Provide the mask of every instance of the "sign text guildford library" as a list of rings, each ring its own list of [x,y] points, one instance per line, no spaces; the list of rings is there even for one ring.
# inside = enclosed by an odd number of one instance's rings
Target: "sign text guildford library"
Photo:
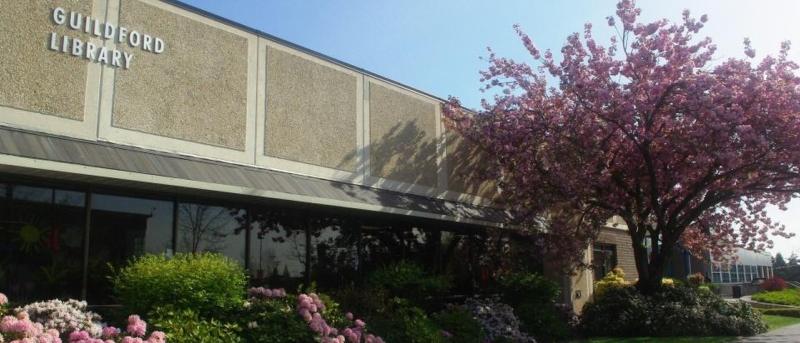
[[[52,21],[59,26],[65,25],[70,29],[83,32],[105,40],[112,40],[116,44],[126,44],[131,47],[157,54],[164,52],[165,46],[163,39],[146,34],[120,26],[118,27],[110,23],[102,21],[80,13],[71,11],[67,12],[63,8],[57,7],[52,11]],[[100,64],[129,69],[134,58],[134,54],[90,42],[85,42],[78,38],[67,35],[60,36],[55,32],[50,32],[48,49],[86,59]]]

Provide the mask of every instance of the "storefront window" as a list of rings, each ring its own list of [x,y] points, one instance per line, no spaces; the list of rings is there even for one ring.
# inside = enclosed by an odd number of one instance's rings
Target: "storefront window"
[[[233,207],[225,207],[191,203],[178,203],[177,241],[178,251],[195,253],[204,252],[213,252],[220,253],[239,262],[243,267],[245,263],[245,246],[247,232],[246,227],[247,215],[245,210]]]
[[[108,303],[111,290],[107,278],[110,272],[108,265],[116,268],[124,266],[132,257],[147,254],[171,254],[172,240],[172,202],[167,201],[101,194],[92,194],[91,229],[90,227],[87,297],[91,303]]]
[[[83,253],[83,235],[85,224],[84,193],[53,189],[49,188],[7,184],[3,190],[4,195],[0,200],[2,207],[0,211],[0,289],[15,300],[22,301],[59,297],[79,297],[81,289]]]
[[[304,281],[307,255],[306,248],[306,227],[308,218],[293,211],[260,209],[252,212],[251,219],[250,259],[249,263],[251,279],[254,284],[292,289]]]

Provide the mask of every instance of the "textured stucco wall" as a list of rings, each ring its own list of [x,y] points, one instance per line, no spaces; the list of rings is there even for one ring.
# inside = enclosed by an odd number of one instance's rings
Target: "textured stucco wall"
[[[240,150],[245,150],[247,87],[248,41],[244,37],[135,0],[121,0],[120,25],[161,38],[165,41],[166,48],[162,54],[156,54],[122,45],[117,47],[135,54],[130,70],[120,69],[116,70],[113,112],[113,126],[183,140]]]
[[[267,47],[266,68],[266,116],[264,150],[266,155],[304,163],[347,171],[355,171],[357,159],[357,131],[358,81],[356,76],[272,47]]]
[[[597,242],[602,243],[614,244],[616,246],[617,258],[617,267],[621,267],[625,274],[625,279],[629,281],[634,281],[638,279],[638,273],[636,268],[635,259],[632,246],[632,242],[628,232],[629,231],[616,228],[603,228],[598,237]]]
[[[437,179],[436,148],[436,104],[387,88],[376,83],[369,83],[369,106],[370,126],[369,139],[370,171],[372,176],[385,178],[391,180],[432,187],[436,185]]]
[[[485,153],[481,152],[480,149],[466,140],[457,133],[450,131],[446,133],[446,158],[447,164],[448,190],[461,193],[480,196],[489,199],[496,199],[498,195],[496,184],[494,181],[487,181],[482,178],[479,171],[486,167],[485,158]]]
[[[0,105],[76,120],[82,120],[84,116],[84,109],[87,67],[88,62],[84,59],[48,49],[50,32],[56,32],[60,37],[65,34],[87,41],[88,35],[79,31],[71,30],[64,25],[56,26],[52,20],[52,10],[55,5],[52,1],[42,0],[26,0],[22,1],[3,1],[0,5],[0,82]],[[73,10],[85,15],[91,15],[92,0],[64,0],[56,3],[68,11]]]

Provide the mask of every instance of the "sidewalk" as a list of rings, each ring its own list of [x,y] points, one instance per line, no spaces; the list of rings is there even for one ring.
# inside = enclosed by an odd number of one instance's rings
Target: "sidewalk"
[[[781,343],[800,342],[800,324],[794,324],[796,325],[787,326],[764,334],[751,337],[742,338],[736,342],[755,343],[767,342],[774,343]]]

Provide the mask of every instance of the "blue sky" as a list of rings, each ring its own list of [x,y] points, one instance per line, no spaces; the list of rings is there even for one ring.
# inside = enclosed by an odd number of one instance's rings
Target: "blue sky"
[[[492,1],[464,0],[343,0],[339,1],[321,0],[183,0],[187,3],[226,18],[257,29],[440,97],[459,96],[467,107],[477,107],[481,98],[478,71],[487,65],[478,58],[486,55],[486,47],[490,46],[500,55],[520,60],[530,60],[511,27],[519,23],[541,49],[559,50],[567,35],[581,30],[586,22],[593,23],[597,39],[609,37],[612,32],[603,18],[614,13],[616,0],[580,0],[568,1],[514,0]],[[680,20],[681,10],[689,8],[695,15],[708,14],[710,19],[701,35],[712,37],[718,46],[717,58],[743,57],[742,39],[750,36],[758,57],[778,51],[781,41],[794,40],[793,60],[800,61],[800,1],[786,0],[718,0],[694,1],[682,0],[660,1],[650,0],[638,2],[643,11],[642,17],[647,20],[665,17],[672,20]],[[772,211],[773,217],[780,220],[800,236],[800,201],[794,201],[787,212]],[[776,239],[776,251],[800,253],[800,237],[790,240]]]

